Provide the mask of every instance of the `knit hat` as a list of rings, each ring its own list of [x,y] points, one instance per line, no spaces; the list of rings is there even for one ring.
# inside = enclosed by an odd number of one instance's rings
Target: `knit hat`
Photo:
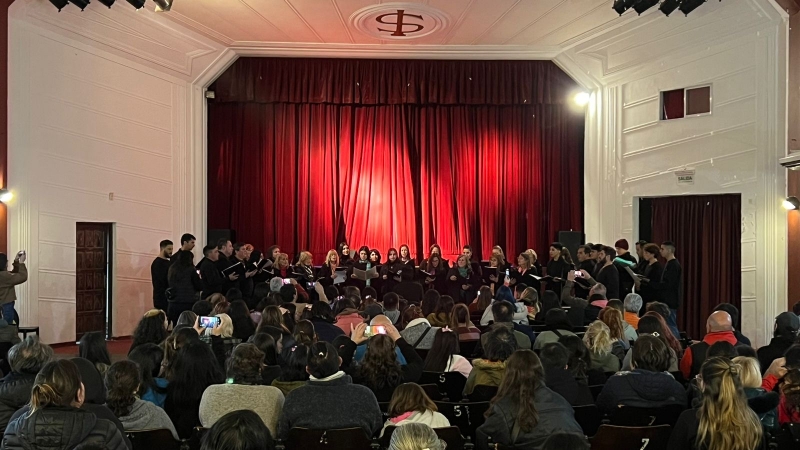
[[[617,248],[621,248],[625,250],[629,250],[629,245],[627,240],[625,239],[621,239],[617,241],[616,240],[614,247]]]
[[[282,278],[278,277],[270,279],[270,291],[273,292],[278,293],[282,287],[283,286],[283,282]]]
[[[796,334],[799,329],[800,331],[800,319],[797,315],[792,312],[783,312],[776,317],[776,324],[778,329],[782,332],[788,332]]]
[[[363,310],[362,315],[367,321],[372,320],[375,316],[383,314],[383,310],[381,306],[377,304],[372,304],[368,306]]]

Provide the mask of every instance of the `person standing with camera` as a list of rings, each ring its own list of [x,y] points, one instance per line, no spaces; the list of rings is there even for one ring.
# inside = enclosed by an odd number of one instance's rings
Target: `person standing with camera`
[[[18,252],[13,262],[12,271],[7,271],[8,258],[6,254],[0,252],[0,267],[3,267],[0,271],[0,303],[2,310],[2,317],[8,324],[18,326],[15,315],[15,308],[16,295],[15,286],[23,283],[27,281],[28,275],[27,269],[25,264],[26,258],[25,250]]]

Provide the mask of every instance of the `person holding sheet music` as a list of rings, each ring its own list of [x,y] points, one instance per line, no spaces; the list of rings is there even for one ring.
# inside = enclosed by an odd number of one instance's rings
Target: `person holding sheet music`
[[[373,266],[379,275],[382,267],[381,263],[382,257],[379,250],[375,249],[371,249],[369,258],[372,268]],[[374,279],[370,280],[370,285],[375,289],[377,293],[381,293],[383,286],[383,279],[379,276]]]
[[[655,244],[649,243],[643,246],[642,253],[642,258],[648,264],[643,268],[642,275],[642,279],[634,279],[636,288],[643,300],[643,304],[640,311],[646,311],[646,305],[651,302],[660,301],[657,291],[650,286],[650,281],[660,282],[662,276],[663,268],[658,260],[658,256],[660,252],[659,246]]]
[[[529,287],[534,287],[537,291],[541,288],[541,283],[539,279],[539,275],[530,258],[531,258],[530,253],[524,252],[519,254],[518,259],[518,264],[516,270],[509,271],[510,278],[515,281],[513,284],[524,284]]]
[[[548,276],[547,286],[547,290],[551,290],[559,295],[560,293],[567,275],[568,271],[573,269],[569,261],[568,263],[562,256],[563,245],[559,242],[555,242],[551,244],[549,252],[550,260],[547,265],[546,275]],[[548,278],[557,278],[561,281],[552,280]]]
[[[447,285],[448,295],[454,299],[456,303],[469,304],[476,297],[478,289],[480,286],[480,277],[472,269],[470,262],[467,258],[467,256],[462,254],[457,259],[455,267],[449,269],[447,276]]]
[[[373,264],[369,258],[370,250],[366,245],[359,248],[358,259],[352,263],[350,271],[350,285],[355,286],[362,290],[367,286],[372,285],[372,280],[367,274],[372,272]]]
[[[221,293],[227,291],[232,288],[238,288],[238,281],[239,275],[235,271],[222,273],[227,269],[230,268],[233,264],[230,259],[233,255],[233,246],[230,240],[226,238],[222,238],[217,241],[218,259],[215,264],[217,268],[222,275],[224,280],[224,283],[220,290]]]
[[[602,284],[607,287],[606,299],[619,299],[620,292],[619,289],[619,271],[613,264],[613,260],[616,255],[615,249],[607,246],[603,246],[603,249],[598,253],[602,259],[602,263],[599,264],[600,267],[595,277],[593,277],[597,282]]]
[[[406,275],[405,279],[410,280],[414,279],[414,272],[416,268],[414,259],[411,257],[409,245],[404,244],[400,246],[399,261],[407,266],[412,270]],[[406,273],[404,270],[404,274]]]
[[[380,272],[382,283],[382,290],[381,294],[384,295],[389,292],[392,292],[395,286],[406,278],[404,278],[405,273],[409,270],[407,265],[402,262],[398,259],[398,254],[396,248],[390,248],[387,253],[388,261],[380,268]]]
[[[350,254],[350,248],[347,242],[345,241],[338,244],[338,254],[339,260],[341,265],[348,265],[352,263],[353,259]]]
[[[429,271],[430,261],[434,254],[439,256],[440,263],[444,268],[449,268],[449,261],[443,258],[440,246],[437,244],[433,244],[430,249],[430,253],[429,257],[421,262],[420,266],[420,270],[428,272]]]
[[[590,258],[591,251],[591,247],[587,245],[583,245],[577,248],[577,255],[578,263],[575,270],[582,270],[589,274],[593,274],[594,272],[596,261]],[[589,298],[589,289],[590,287],[583,278],[577,278],[575,286],[575,296],[579,298]]]
[[[222,293],[222,289],[225,283],[223,276],[217,265],[219,258],[219,249],[214,245],[208,245],[203,248],[204,259],[200,262],[198,269],[203,286],[201,299],[205,299],[215,293]]]
[[[318,282],[322,283],[325,287],[334,285],[337,277],[337,271],[341,272],[347,268],[340,267],[340,262],[339,253],[335,250],[331,249],[327,254],[324,262],[317,274],[317,278]]]
[[[433,253],[428,259],[428,263],[425,269],[420,268],[420,274],[423,280],[423,285],[425,286],[425,290],[433,289],[443,295],[447,295],[447,277],[448,269],[443,265],[441,257],[437,253]]]

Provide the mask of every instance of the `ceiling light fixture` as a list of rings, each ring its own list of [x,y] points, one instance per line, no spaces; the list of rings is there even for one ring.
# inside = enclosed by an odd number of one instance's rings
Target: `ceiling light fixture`
[[[660,0],[639,0],[633,5],[633,9],[640,15],[647,10],[652,7],[658,4]]]
[[[575,103],[579,106],[585,106],[589,103],[590,99],[590,94],[586,92],[580,92],[575,95],[573,99]]]
[[[115,2],[115,0],[98,0],[100,3],[108,7],[110,9]]]
[[[637,2],[637,0],[615,0],[612,7],[620,16],[634,5],[633,4]]]
[[[145,4],[146,0],[127,0],[129,4],[131,4],[134,8],[138,10],[143,8]]]
[[[90,2],[90,0],[69,0],[69,2],[73,4],[79,8],[82,12],[87,7]]]
[[[661,3],[659,8],[661,12],[668,16],[677,9],[680,5],[681,1],[679,0],[666,0]]]
[[[0,189],[0,202],[5,203],[6,203],[10,202],[13,198],[13,193],[7,189]]]
[[[687,15],[701,5],[707,1],[705,0],[681,0],[681,4],[679,9],[686,15]]]
[[[155,11],[158,12],[166,12],[170,11],[173,3],[173,0],[153,0],[156,5]]]
[[[800,201],[797,197],[793,196],[789,196],[783,201],[783,205],[784,209],[789,210],[797,210],[800,206]],[[0,202],[2,199],[2,197],[0,197]]]
[[[57,8],[59,12],[68,4],[68,0],[50,0],[51,4],[52,4]]]

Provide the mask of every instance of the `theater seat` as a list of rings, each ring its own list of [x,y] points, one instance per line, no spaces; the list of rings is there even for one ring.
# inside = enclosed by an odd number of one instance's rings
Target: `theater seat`
[[[380,448],[379,444],[371,440],[365,433],[363,429],[359,428],[336,429],[330,430],[314,430],[302,428],[292,428],[283,444],[284,450],[376,450]]]
[[[641,408],[625,406],[620,406],[613,411],[610,416],[610,424],[620,426],[648,426],[667,425],[674,426],[680,415],[686,409],[680,405],[669,405],[664,407],[654,408]]]
[[[775,434],[770,444],[770,449],[779,450],[797,450],[800,446],[800,423],[791,423],[785,425],[781,431]]]
[[[597,434],[591,439],[591,450],[666,450],[672,428],[668,425],[664,425],[649,427],[624,427],[609,425],[602,425],[598,430]]]
[[[584,406],[578,406],[574,407],[574,416],[576,421],[581,427],[585,434],[590,437],[595,435],[602,422],[602,416],[595,405],[588,405]]]
[[[474,387],[474,388],[472,393],[467,396],[471,402],[477,402],[490,401],[497,394],[498,386],[478,385]]]
[[[443,373],[435,372],[423,372],[422,376],[419,381],[420,384],[435,384],[438,388],[439,392],[450,402],[457,402],[462,400],[463,396],[463,390],[466,383],[466,378],[460,372],[447,372]]]
[[[131,442],[134,450],[152,450],[156,449],[163,450],[179,450],[181,447],[181,441],[175,440],[171,432],[166,429],[156,429],[154,430],[130,431],[126,432],[127,437]]]
[[[452,426],[458,427],[463,437],[468,437],[474,441],[477,428],[485,422],[485,413],[489,408],[489,402],[475,402],[467,403],[463,402],[459,403],[453,402],[437,402],[435,403],[439,412],[445,416]]]
[[[420,384],[420,386],[429,398],[434,401],[439,401],[443,400],[442,394],[440,393],[439,388],[434,382],[430,384]]]

